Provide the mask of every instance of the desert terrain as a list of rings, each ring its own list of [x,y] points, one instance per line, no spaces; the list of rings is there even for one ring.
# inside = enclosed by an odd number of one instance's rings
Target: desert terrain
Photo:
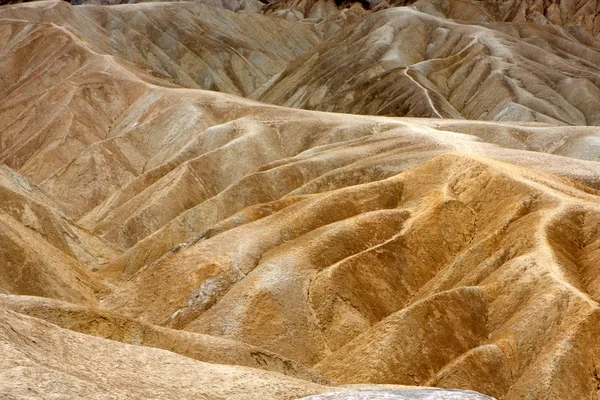
[[[600,400],[600,54],[600,4],[595,1],[463,0],[377,1],[289,0],[212,0],[193,2],[53,1],[4,1],[0,7],[0,399],[301,399]]]

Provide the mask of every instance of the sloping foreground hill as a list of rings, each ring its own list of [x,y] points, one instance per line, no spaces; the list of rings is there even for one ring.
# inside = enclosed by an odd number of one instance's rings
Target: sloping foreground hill
[[[60,328],[55,325],[0,308],[0,333],[2,362],[0,366],[0,389],[4,398],[82,398],[137,399],[157,398],[166,399],[291,399],[310,394],[318,394],[334,390],[338,396],[346,391],[355,396],[374,392],[357,392],[355,388],[337,387],[333,388],[251,368],[227,366],[205,363],[162,350],[125,344],[84,335]],[[487,400],[492,398],[471,392],[454,391],[422,390],[397,386],[378,387],[380,395],[392,395],[401,400],[436,400],[441,397],[462,400]]]
[[[166,15],[190,13],[200,19],[226,12],[201,5],[161,4],[75,8],[63,3],[41,2],[0,8],[2,90],[0,94],[0,273],[1,390],[14,397],[55,395],[91,397],[232,398],[294,398],[349,388],[332,384],[386,384],[468,389],[502,399],[578,399],[594,397],[598,391],[600,274],[599,270],[600,172],[597,129],[553,124],[398,118],[336,114],[286,108],[180,85],[172,75],[156,73],[155,52],[140,51],[134,60],[125,53],[132,38],[119,39],[119,30],[131,31],[116,16],[126,12],[141,19],[154,15],[154,41],[166,44],[177,29]],[[320,39],[314,24],[301,28]]]
[[[2,356],[0,388],[4,398],[46,398],[50,397],[77,398],[141,399],[146,398],[179,399],[186,398],[221,399],[292,398],[327,391],[328,388],[312,383],[250,368],[217,365],[201,362],[162,350],[119,343],[69,331],[43,321],[0,308],[0,352]]]

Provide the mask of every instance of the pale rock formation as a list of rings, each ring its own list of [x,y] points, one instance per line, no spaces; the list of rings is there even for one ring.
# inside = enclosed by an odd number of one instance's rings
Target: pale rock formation
[[[332,393],[320,398],[394,396],[399,399],[437,397],[517,399],[588,399],[598,395],[600,270],[600,134],[598,122],[598,43],[586,30],[555,24],[515,24],[512,18],[449,20],[443,7],[432,3],[373,11],[356,5],[333,7],[317,19],[307,7],[295,21],[256,13],[235,13],[218,6],[189,3],[150,3],[114,6],[72,6],[63,2],[38,2],[0,7],[0,392],[11,397],[289,399]],[[370,114],[431,116],[435,118],[401,118],[321,112],[317,110]],[[542,14],[556,20],[558,10],[549,6]]]

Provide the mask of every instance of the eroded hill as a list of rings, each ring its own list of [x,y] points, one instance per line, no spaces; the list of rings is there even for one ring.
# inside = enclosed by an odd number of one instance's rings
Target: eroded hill
[[[412,386],[473,390],[500,399],[581,399],[598,395],[599,317],[600,131],[593,126],[598,116],[597,47],[594,37],[578,28],[515,24],[511,18],[458,23],[419,6],[370,10],[335,6],[321,18],[288,20],[290,7],[264,15],[193,3],[150,3],[109,7],[37,2],[0,7],[0,335],[0,389],[14,398],[47,395],[118,398],[291,398],[355,389],[402,390]],[[430,116],[437,118],[401,118],[322,112],[316,110],[372,114]]]

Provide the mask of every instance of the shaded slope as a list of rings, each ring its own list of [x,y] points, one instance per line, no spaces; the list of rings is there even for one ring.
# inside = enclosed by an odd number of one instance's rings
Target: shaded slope
[[[583,33],[576,35],[556,26],[458,23],[419,12],[407,6],[373,13],[353,26],[339,32],[290,64],[286,69],[253,94],[253,98],[276,104],[310,109],[363,114],[494,120],[538,121],[576,125],[598,124],[598,55],[599,43]]]
[[[3,293],[27,295],[34,294],[85,304],[96,303],[96,295],[109,292],[108,287],[88,271],[98,269],[120,253],[115,248],[104,241],[77,226],[64,215],[64,209],[23,177],[5,166],[0,166],[0,201],[2,205],[0,212],[0,240],[1,244],[0,289]]]
[[[553,358],[565,364],[561,374],[588,381],[576,390],[583,397],[595,392],[592,370],[587,369],[597,353],[584,345],[575,365],[561,349],[579,327],[592,326],[598,308],[569,266],[551,258],[554,245],[546,242],[542,235],[553,214],[566,207],[598,208],[597,198],[572,188],[572,183],[498,163],[445,156],[416,169],[377,183],[365,184],[311,196],[264,217],[180,250],[143,269],[104,303],[109,308],[168,326],[228,337],[261,346],[315,367],[329,379],[349,383],[365,382],[439,385],[473,389],[503,398],[518,398],[530,388],[532,375],[549,376],[555,373],[554,367],[535,372],[537,363]],[[536,385],[541,393],[568,393],[567,385]],[[478,363],[495,369],[493,384],[484,368],[461,376],[461,368],[473,368]],[[179,290],[157,298],[158,282],[168,282]],[[430,303],[446,291],[457,301],[443,300],[443,314]],[[399,342],[397,352],[389,344]],[[398,364],[408,371],[400,374]]]
[[[237,342],[221,338],[163,328],[139,321],[126,318],[118,314],[91,307],[85,307],[40,297],[0,295],[0,307],[26,315],[45,320],[62,328],[124,343],[167,350],[201,361],[216,364],[236,365],[257,368],[280,373],[309,381],[319,382],[323,380],[320,376],[298,363],[263,349]]]
[[[51,23],[65,28],[97,53],[115,56],[132,63],[161,78],[185,87],[212,89],[245,96],[282,69],[288,62],[316,44],[320,39],[318,31],[312,24],[300,24],[275,18],[268,18],[258,14],[238,14],[224,9],[191,2],[173,3],[154,3],[108,7],[89,5],[81,7],[73,7],[63,1],[31,3],[12,7],[4,7],[0,12],[0,18],[24,20],[36,23]]]
[[[97,270],[120,253],[113,246],[77,226],[66,217],[68,210],[62,209],[44,193],[30,183],[24,178],[5,166],[0,166],[0,197],[3,204],[2,213],[8,218],[15,220],[36,235],[41,237],[51,245],[88,268]]]
[[[560,26],[574,26],[582,28],[597,38],[600,33],[600,19],[598,19],[599,3],[595,0],[571,1],[553,1],[537,2],[529,0],[511,1],[442,1],[420,0],[414,6],[427,12],[436,12],[448,18],[468,21],[493,22],[530,23],[544,25],[550,24]]]
[[[70,398],[89,397],[118,398],[139,398],[158,397],[168,399],[192,398],[209,399],[240,399],[271,398],[292,399],[320,393],[349,391],[347,388],[323,386],[274,373],[251,368],[208,364],[162,350],[129,345],[69,331],[43,321],[0,308],[0,352],[3,361],[0,367],[0,390],[15,397],[44,397],[49,393]],[[363,390],[390,390],[394,393],[406,393],[408,399],[419,398],[420,391],[415,387],[364,385]],[[474,393],[465,393],[464,397],[457,398],[468,400],[473,398]],[[458,396],[462,393],[456,390],[453,394]],[[431,389],[425,392],[431,396]]]
[[[565,127],[560,124],[595,122],[593,87],[596,52],[593,46],[566,48],[577,40],[556,27],[459,24],[406,9],[377,12],[354,27],[352,44],[334,36],[312,51],[324,53],[302,67],[337,80],[334,72],[314,67],[331,55],[331,64],[345,51],[369,70],[382,51],[395,74],[404,58],[428,73],[405,72],[381,84],[408,82],[416,91],[397,89],[416,113],[461,111],[491,107],[510,120],[523,104],[541,108],[522,120],[544,120],[545,124],[357,116],[285,108],[195,88],[180,61],[190,56],[176,44],[197,36],[187,28],[201,21],[238,21],[228,28],[251,39],[254,24],[272,17],[231,17],[204,5],[148,4],[109,8],[67,6],[44,2],[0,9],[2,34],[0,128],[0,196],[2,285],[4,306],[52,323],[4,311],[2,386],[18,394],[28,386],[56,394],[125,397],[292,398],[334,389],[264,371],[205,364],[196,360],[256,367],[312,380],[322,377],[342,383],[391,383],[471,389],[503,399],[538,398],[589,398],[597,392],[598,279],[597,262],[600,173],[597,130],[592,127]],[[483,59],[508,73],[487,74],[479,98],[464,87],[475,83],[464,72]],[[591,82],[570,93],[566,78],[538,67],[548,60]],[[504,83],[530,77],[529,72],[550,85],[507,89]],[[327,93],[315,90],[316,107],[327,106]],[[516,71],[504,62],[512,57],[529,69]],[[546,57],[545,47],[563,48],[561,56]],[[301,27],[320,40],[314,24]],[[351,61],[339,76],[354,73]],[[446,57],[458,63],[455,71],[445,63]],[[128,29],[142,30],[140,42]],[[132,19],[131,27],[123,24],[124,15]],[[173,22],[183,13],[181,29]],[[216,52],[206,57],[223,62]],[[20,296],[42,296],[67,302]],[[409,51],[402,43],[418,43]],[[426,48],[429,39],[440,48]]]
[[[205,399],[214,398],[253,399],[257,397],[299,397],[326,391],[325,387],[273,373],[248,368],[216,365],[201,362],[162,350],[129,345],[68,331],[43,321],[0,309],[0,333],[2,361],[0,387],[2,391],[16,397],[25,396],[43,397],[48,394],[73,398],[83,397],[140,398],[156,397],[177,399],[191,397]]]

